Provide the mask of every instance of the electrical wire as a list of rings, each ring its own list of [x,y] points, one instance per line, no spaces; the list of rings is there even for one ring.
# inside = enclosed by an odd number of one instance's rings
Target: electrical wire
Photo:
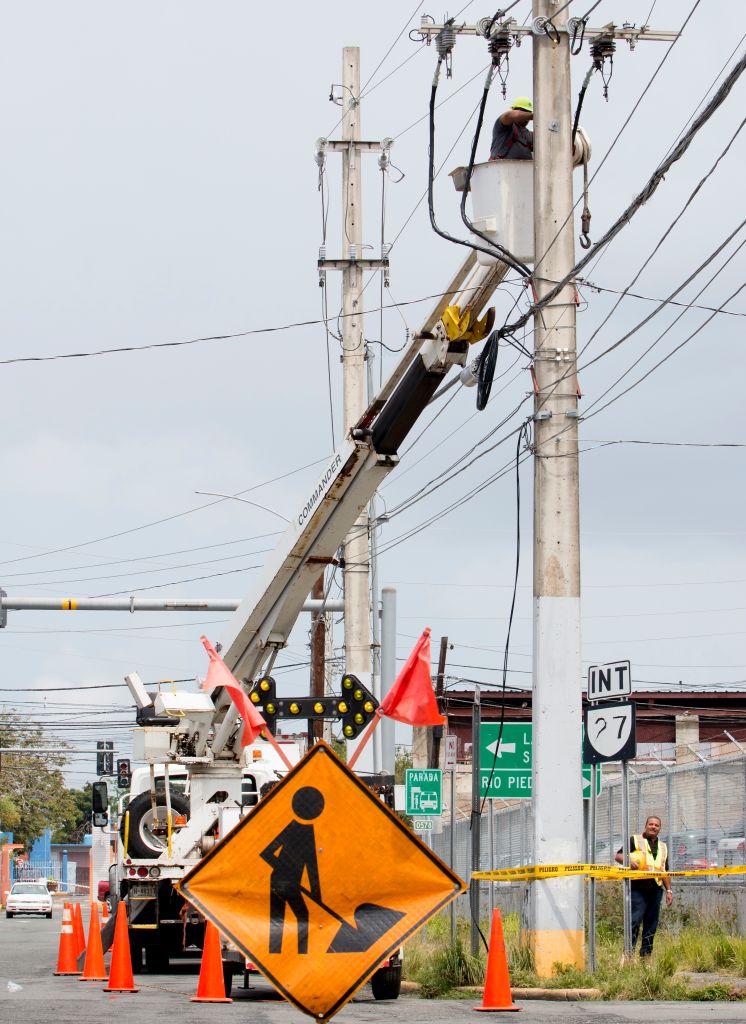
[[[77,549],[124,536],[156,526],[167,523],[221,503],[229,499],[221,498],[214,501],[208,502],[182,512],[170,515],[157,520],[121,531],[82,542],[11,559],[6,559],[0,562],[0,566],[6,566],[40,558]],[[260,484],[235,492],[236,497],[287,478],[298,473],[327,461],[327,456],[287,472]],[[265,536],[272,536],[271,532]]]
[[[492,244],[490,249],[472,242],[457,238],[439,227],[436,221],[434,207],[435,151],[435,102],[443,57],[439,55],[431,90],[429,108],[428,184],[427,192],[429,217],[433,231],[441,237],[448,241],[495,258],[497,249],[499,253],[499,259],[521,274],[528,273],[527,269],[518,264],[515,260],[506,250]],[[485,102],[484,93],[479,105]]]
[[[119,596],[139,593],[194,582],[242,573],[263,568],[264,563],[254,565],[241,567],[241,568],[213,573],[187,579],[175,580],[160,584],[141,587],[137,587],[122,591],[103,594],[91,595],[96,598]]]
[[[601,250],[610,243],[631,220],[638,211],[653,195],[674,163],[681,159],[701,129],[713,115],[726,99],[738,79],[746,68],[746,54],[744,54],[732,70],[715,95],[672,151],[670,155],[658,166],[641,191],[599,240],[560,282],[556,283],[534,306],[515,323],[511,325],[509,329],[516,329],[524,325],[532,314],[545,307],[560,295],[562,291],[597,254]]]
[[[595,329],[581,350],[580,356],[588,347],[610,319],[624,298],[626,293],[637,281],[658,252],[675,227],[679,222],[710,177],[714,174],[720,163],[726,156],[746,123],[745,117],[734,132],[707,172],[700,180],[686,199],[683,205],[660,237],[648,256],[641,265],[625,290],[621,293],[620,297],[602,321]],[[688,280],[678,290],[689,284]]]
[[[518,259],[504,247],[491,239],[485,234],[478,230],[466,214],[466,201],[470,188],[479,140],[483,123],[485,110],[490,88],[497,68],[493,62],[488,71],[479,108],[476,127],[472,142],[466,176],[460,204],[460,213],[462,221],[468,229],[481,238],[493,249],[493,255],[499,255],[503,261],[527,278],[531,276],[531,272],[526,264]],[[431,138],[434,138],[434,128],[431,128]],[[433,104],[433,100],[431,96],[431,109]]]
[[[668,59],[676,44],[682,36],[687,25],[693,16],[702,0],[695,0],[676,37],[666,51],[623,124],[612,141],[594,172],[589,179],[588,186],[593,182],[610,156],[652,85]],[[539,265],[544,259],[568,224],[582,198],[582,195],[573,205],[572,209],[565,220],[560,226],[543,254],[540,258],[535,259],[535,265]]]
[[[499,754],[505,718],[505,703],[511,631],[513,623],[517,594],[520,565],[521,533],[520,457],[522,444],[529,444],[529,427],[525,422],[518,433],[515,457],[516,497],[516,549],[513,587],[506,636],[502,673],[502,692],[501,709],[498,734],[491,769],[481,807],[482,813],[489,794]]]
[[[746,312],[719,309],[715,307],[694,303],[688,303],[640,294],[627,290],[613,289],[579,277],[577,283],[599,293],[606,293],[644,301],[702,311],[711,312],[733,317],[746,317]]]

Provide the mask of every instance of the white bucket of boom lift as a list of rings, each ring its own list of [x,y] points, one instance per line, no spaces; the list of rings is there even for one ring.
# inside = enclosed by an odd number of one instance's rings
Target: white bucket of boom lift
[[[478,230],[506,249],[515,257],[525,263],[532,263],[534,258],[533,175],[533,161],[504,159],[475,164],[471,180],[472,221]],[[477,257],[481,265],[493,265],[498,259],[478,250]],[[472,237],[477,244],[483,243],[477,235]]]

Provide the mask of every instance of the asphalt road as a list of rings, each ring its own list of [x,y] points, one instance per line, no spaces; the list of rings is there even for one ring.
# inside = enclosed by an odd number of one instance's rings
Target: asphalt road
[[[224,1021],[250,1020],[251,1024],[301,1024],[306,1017],[278,997],[268,985],[261,983],[247,992],[235,988],[232,1004],[197,1004],[189,1001],[196,989],[197,965],[177,965],[177,970],[167,975],[137,975],[136,982],[141,990],[135,994],[108,994],[102,991],[104,983],[82,983],[76,978],[54,977],[61,915],[56,907],[54,920],[24,917],[7,920],[0,915],[0,1023],[5,1024],[98,1024],[111,1018],[117,1024],[151,1024],[155,1021],[173,1021],[179,1024],[204,1024],[205,1020]],[[744,1020],[744,1003],[569,1003],[525,1001],[520,1019],[543,1024],[560,1020],[569,1024],[638,1024],[641,1019],[650,1018],[657,1024],[714,1024]],[[450,1000],[433,1001],[405,996],[394,1002],[376,1002],[366,987],[334,1019],[341,1024],[364,1024],[369,1021],[399,1024],[476,1024],[471,1000]]]

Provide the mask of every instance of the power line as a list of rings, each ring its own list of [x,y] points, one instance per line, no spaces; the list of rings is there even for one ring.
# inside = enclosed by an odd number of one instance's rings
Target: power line
[[[19,563],[73,550],[114,539],[160,525],[167,523],[221,503],[230,499],[220,498],[214,501],[208,502],[188,510],[170,515],[157,520],[93,539],[12,559],[6,559],[0,563],[0,567]],[[264,482],[236,492],[234,496],[246,494],[256,489],[284,479],[297,473],[327,461],[324,457]],[[269,532],[266,536],[274,535]]]
[[[206,580],[263,568],[263,563],[231,570],[223,571],[192,578],[170,581],[162,584],[133,588],[123,591],[103,594],[93,595],[95,597],[107,597],[118,596],[156,589],[161,589],[182,584]]]

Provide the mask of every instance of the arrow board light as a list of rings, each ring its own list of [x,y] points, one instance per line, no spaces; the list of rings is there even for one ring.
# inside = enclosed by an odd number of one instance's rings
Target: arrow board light
[[[318,1021],[327,1021],[345,1005],[385,959],[430,918],[467,889],[463,882],[406,827],[323,743],[318,743],[183,879],[179,891],[253,963],[285,998]]]

